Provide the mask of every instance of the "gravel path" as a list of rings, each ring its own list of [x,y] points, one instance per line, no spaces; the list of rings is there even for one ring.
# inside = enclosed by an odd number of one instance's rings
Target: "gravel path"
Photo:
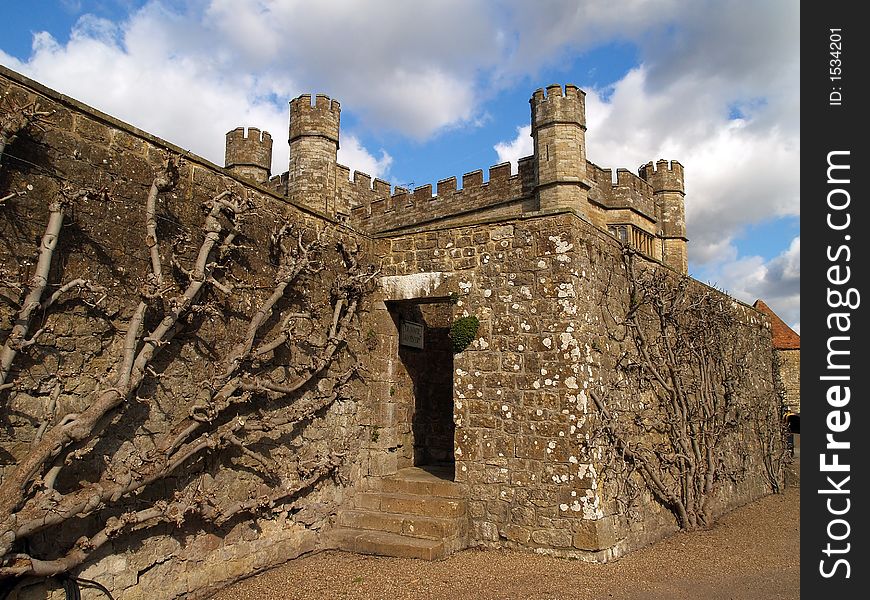
[[[611,563],[600,565],[517,552],[469,550],[436,562],[365,556],[329,551],[296,560],[236,584],[214,595],[212,600],[321,599],[427,599],[456,598],[480,600],[522,599],[621,600],[791,600],[800,598],[799,547],[800,489],[790,486],[784,494],[767,497],[725,515],[713,530],[678,534]]]

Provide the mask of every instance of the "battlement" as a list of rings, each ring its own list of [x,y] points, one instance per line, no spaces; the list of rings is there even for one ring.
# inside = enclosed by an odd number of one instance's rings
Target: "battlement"
[[[550,85],[533,92],[530,101],[534,155],[520,159],[518,173],[512,176],[509,163],[491,166],[486,181],[483,170],[473,170],[462,175],[407,189],[337,164],[340,114],[340,103],[325,95],[302,94],[290,102],[290,163],[286,182],[287,198],[331,215],[348,215],[350,223],[371,234],[465,223],[475,219],[509,218],[536,211],[569,210],[603,230],[615,226],[631,227],[634,236],[643,235],[645,253],[685,272],[685,224],[683,201],[683,167],[679,162],[661,160],[641,166],[636,174],[628,169],[602,169],[587,160],[585,140],[585,93],[575,85]],[[662,237],[661,245],[651,243],[655,236]],[[284,186],[283,179],[273,185]]]
[[[317,94],[313,105],[310,94],[304,94],[290,101],[290,114],[289,139],[290,143],[301,137],[312,136],[325,138],[334,142],[338,146],[340,121],[340,103],[323,94]]]
[[[574,124],[579,125],[585,129],[586,124],[585,113],[585,93],[573,84],[566,84],[564,90],[561,85],[553,84],[546,87],[546,91],[540,88],[534,92],[530,100],[531,110],[531,122],[533,133],[537,128],[547,125],[559,123]]]
[[[616,181],[613,180],[613,170],[599,167],[593,163],[587,162],[587,174],[594,183],[594,187],[589,198],[608,209],[615,209],[628,208],[636,210],[652,220],[657,218],[654,199],[653,188],[648,182],[626,169],[618,168],[616,172]]]
[[[685,189],[684,184],[684,167],[676,160],[669,161],[661,159],[654,163],[651,161],[638,169],[639,176],[650,184],[656,193],[663,192],[677,192],[684,193]]]
[[[225,167],[239,176],[261,183],[266,182],[269,178],[271,168],[273,143],[271,135],[267,132],[251,126],[246,130],[242,126],[226,133],[225,156]]]
[[[482,169],[462,174],[462,187],[458,189],[456,176],[439,180],[434,187],[430,184],[418,186],[411,190],[397,185],[389,195],[389,184],[381,181],[379,193],[383,193],[386,184],[386,194],[368,199],[357,196],[359,203],[351,208],[351,220],[367,231],[374,232],[410,226],[448,217],[515,200],[520,201],[529,196],[533,184],[534,170],[532,156],[520,160],[517,174],[511,175],[510,163],[503,163],[489,167],[488,180],[484,181]],[[358,178],[355,173],[353,182],[348,182],[355,187],[359,186],[366,191],[370,176],[363,174]],[[372,191],[379,187],[377,178]],[[517,208],[515,212],[519,214],[522,210]]]

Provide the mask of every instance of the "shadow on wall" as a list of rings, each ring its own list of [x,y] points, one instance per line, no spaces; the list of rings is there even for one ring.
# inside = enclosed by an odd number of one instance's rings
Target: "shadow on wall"
[[[452,306],[449,302],[423,303],[404,301],[391,303],[390,313],[400,333],[399,358],[411,380],[413,399],[411,422],[413,441],[413,462],[415,466],[440,465],[453,467],[454,462],[454,441],[455,427],[453,419],[453,360],[452,343],[449,335],[452,318]],[[422,326],[422,340],[412,339],[414,331],[419,331],[417,325]],[[403,323],[411,333],[403,341]]]

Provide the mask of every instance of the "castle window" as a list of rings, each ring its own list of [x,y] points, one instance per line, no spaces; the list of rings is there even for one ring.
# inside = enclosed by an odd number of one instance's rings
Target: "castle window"
[[[608,225],[608,231],[623,243],[628,243],[629,239],[629,231],[630,225]]]
[[[613,224],[608,226],[608,232],[615,237],[621,242],[649,256],[653,255],[653,235],[639,228],[629,224]]]

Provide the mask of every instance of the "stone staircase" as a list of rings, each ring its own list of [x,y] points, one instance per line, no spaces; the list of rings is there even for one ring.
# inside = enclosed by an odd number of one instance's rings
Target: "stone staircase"
[[[427,466],[402,469],[394,475],[373,480],[369,489],[356,493],[349,507],[339,510],[334,527],[325,536],[325,547],[365,554],[434,560],[442,558],[467,546],[467,505],[461,486],[445,478],[449,472],[444,468]]]

